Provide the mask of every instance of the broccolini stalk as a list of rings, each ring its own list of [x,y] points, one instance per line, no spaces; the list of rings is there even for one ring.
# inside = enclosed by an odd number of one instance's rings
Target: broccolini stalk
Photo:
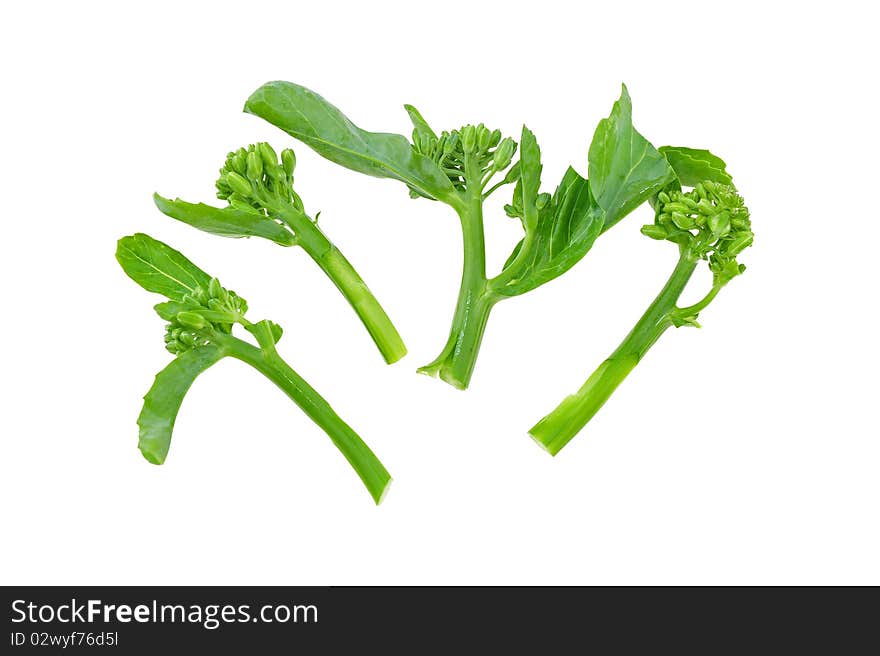
[[[218,198],[228,201],[227,208],[216,208],[208,205],[187,203],[178,199],[172,201],[155,193],[154,201],[164,214],[207,232],[229,237],[260,236],[281,245],[302,247],[334,283],[358,315],[387,363],[393,363],[406,355],[406,349],[398,333],[385,312],[354,268],[318,227],[317,221],[306,214],[300,196],[293,190],[295,155],[291,149],[282,150],[280,159],[268,143],[258,143],[229,153],[216,184]]]
[[[162,464],[168,455],[175,420],[184,397],[196,377],[224,357],[231,357],[247,363],[269,379],[303,410],[326,433],[356,471],[376,503],[380,502],[391,480],[387,470],[354,430],[337,415],[326,401],[279,356],[275,346],[283,333],[279,325],[267,320],[252,322],[246,319],[247,302],[233,291],[226,289],[174,249],[144,234],[136,234],[119,240],[116,257],[126,274],[147,290],[166,296],[169,300],[155,306],[156,313],[167,322],[165,336],[166,349],[177,357],[156,376],[154,383],[145,396],[143,408],[139,417],[139,448],[145,458],[153,464]],[[239,324],[256,338],[258,347],[232,335],[233,324]]]
[[[656,210],[655,222],[642,228],[643,234],[654,239],[670,241],[678,245],[679,260],[672,274],[659,294],[617,349],[599,366],[577,393],[568,397],[554,410],[531,429],[530,433],[538,443],[553,455],[559,452],[589,421],[666,330],[671,327],[698,326],[697,318],[728,282],[743,272],[746,267],[735,260],[740,252],[752,244],[753,238],[748,210],[733,185],[713,180],[697,182],[692,191],[684,192],[675,187],[660,193],[654,202]],[[707,261],[713,276],[713,285],[703,299],[692,305],[683,307],[678,305],[678,300],[700,260]],[[705,151],[689,151],[705,160],[709,158],[720,164],[713,177],[717,180],[729,180],[721,161]],[[667,155],[676,168],[683,183],[690,178],[678,167],[673,155]],[[660,149],[680,155],[688,149]]]
[[[469,385],[492,306],[500,300],[528,292],[566,272],[585,255],[597,237],[672,180],[667,162],[632,126],[630,100],[625,87],[609,118],[598,123],[589,152],[589,183],[570,167],[553,194],[540,193],[542,164],[537,139],[527,127],[522,128],[518,162],[512,162],[518,146],[512,139],[480,123],[437,134],[412,105],[405,106],[414,127],[411,144],[403,135],[369,132],[356,126],[341,111],[314,92],[289,82],[270,82],[259,89],[247,100],[245,111],[260,116],[306,144],[331,161],[367,175],[396,179],[406,184],[412,196],[443,202],[455,210],[462,228],[464,257],[460,289],[448,340],[438,358],[418,371],[438,377],[461,390]],[[490,278],[486,271],[483,216],[483,202],[500,187],[515,182],[512,202],[506,208],[508,215],[520,220],[525,234],[498,275]]]

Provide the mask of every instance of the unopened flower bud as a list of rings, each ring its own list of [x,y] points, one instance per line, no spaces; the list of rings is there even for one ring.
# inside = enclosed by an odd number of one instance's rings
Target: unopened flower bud
[[[255,152],[249,152],[247,158],[247,178],[253,181],[257,180],[262,176],[263,168],[263,162],[261,157]]]
[[[209,298],[222,299],[224,291],[220,282],[217,278],[211,278],[208,288],[208,294]]]
[[[735,256],[753,243],[753,238],[754,236],[752,232],[748,231],[749,232],[743,232],[736,234],[728,244],[725,252],[730,256]]]
[[[239,194],[244,197],[250,197],[253,191],[250,182],[242,175],[234,171],[226,173],[225,180],[226,183],[232,191]]]
[[[514,151],[515,146],[512,139],[506,138],[499,143],[494,153],[493,161],[493,165],[496,170],[502,170],[510,164]]]
[[[731,224],[732,228],[739,230],[743,230],[750,227],[750,222],[747,217],[737,216],[731,217]]]
[[[709,201],[705,199],[701,199],[697,205],[697,209],[706,216],[710,216],[716,213],[717,211],[716,207]]]
[[[675,211],[671,213],[672,222],[681,230],[689,230],[695,228],[695,223],[694,219],[687,215],[680,212]]]
[[[187,311],[182,311],[175,316],[178,323],[187,328],[194,330],[199,330],[205,327],[206,322],[203,316],[195,312]]]
[[[519,179],[520,175],[520,163],[518,160],[507,172],[504,178],[504,182],[508,184],[514,182]],[[514,152],[515,150],[515,143],[514,145]]]
[[[296,164],[296,159],[294,151],[291,149],[284,149],[281,154],[281,157],[283,168],[288,177],[292,177]]]
[[[667,230],[662,226],[654,224],[642,226],[641,233],[653,239],[660,240],[665,240],[668,236]]]
[[[241,150],[235,153],[231,160],[231,169],[241,175],[245,175],[247,169],[246,158],[246,154],[243,150]]]
[[[477,129],[477,143],[479,150],[484,152],[489,149],[492,135],[491,131],[481,123]]]
[[[256,145],[263,162],[266,166],[277,165],[278,161],[277,155],[273,148],[268,143],[262,142]]]
[[[730,227],[729,212],[723,211],[707,218],[707,226],[715,237],[721,237],[729,233]]]
[[[664,211],[668,212],[672,212],[689,213],[690,208],[682,202],[671,201],[664,205]]]
[[[443,153],[448,156],[454,152],[456,148],[459,143],[460,139],[459,135],[454,133],[452,134],[448,134],[444,133],[445,140],[443,144]]]
[[[461,131],[461,135],[462,147],[465,153],[472,153],[476,144],[476,128],[472,125],[465,125]]]

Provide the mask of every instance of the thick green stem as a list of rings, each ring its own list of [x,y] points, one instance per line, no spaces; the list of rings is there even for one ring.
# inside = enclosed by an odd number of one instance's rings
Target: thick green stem
[[[223,336],[217,340],[228,354],[254,367],[279,387],[319,426],[323,429],[349,462],[363,482],[376,503],[380,503],[391,481],[391,476],[376,456],[352,428],[345,423],[316,391],[276,354],[262,350],[232,336]]]
[[[595,371],[577,393],[568,397],[554,410],[537,423],[529,432],[540,445],[553,455],[559,452],[591,419],[666,329],[672,325],[671,317],[676,308],[676,303],[696,267],[697,260],[687,253],[683,252],[675,269],[663,289],[632,330],[614,352]]]
[[[459,389],[466,389],[471,378],[491,309],[498,298],[488,288],[486,276],[484,239],[481,195],[475,192],[472,198],[459,209],[463,238],[464,258],[461,285],[449,337],[441,354],[431,363],[418,369],[420,373],[436,376]]]
[[[283,221],[288,224],[297,236],[297,241],[334,283],[358,315],[387,363],[396,362],[406,354],[407,350],[399,334],[382,307],[357,272],[344,256],[327,238],[316,224],[306,215],[291,209],[278,212]]]

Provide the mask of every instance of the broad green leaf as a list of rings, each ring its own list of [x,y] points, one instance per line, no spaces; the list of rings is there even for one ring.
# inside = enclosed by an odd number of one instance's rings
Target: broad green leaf
[[[665,146],[658,149],[661,154],[665,157],[683,186],[692,187],[703,181],[707,180],[728,185],[732,184],[732,177],[726,172],[726,165],[724,161],[707,150],[682,147]]]
[[[296,242],[295,236],[281,223],[255,210],[253,213],[236,209],[232,207],[218,208],[201,203],[195,204],[186,202],[179,199],[170,200],[154,193],[154,201],[159,210],[168,216],[211,234],[234,238],[256,236],[265,238],[283,246],[293,246]]]
[[[666,159],[633,127],[631,101],[624,85],[620,98],[614,105],[610,116],[599,122],[589,149],[589,175],[591,191],[600,207],[605,211],[604,230],[608,229],[674,179],[674,173]]]
[[[426,197],[455,203],[457,196],[448,177],[434,162],[414,150],[406,138],[398,134],[368,132],[354,125],[342,112],[319,95],[301,86],[287,82],[278,81],[265,84],[254,92],[246,102],[244,110],[266,120],[307,145],[327,159],[352,170],[376,177],[397,179],[407,184]]]
[[[404,107],[407,112],[414,127],[414,132],[426,137],[433,139],[437,139],[437,135],[414,106],[409,104],[405,104]]]
[[[538,222],[538,210],[536,206],[536,201],[540,188],[542,167],[540,149],[534,135],[527,127],[523,126],[521,135],[519,169],[519,183],[515,192],[519,194],[519,199],[522,209],[522,221],[527,233],[535,228]]]
[[[143,233],[137,234],[119,239],[116,253],[116,257],[126,274],[146,290],[163,295],[174,301],[181,301],[184,295],[194,292],[198,286],[206,288],[210,281],[210,276],[200,269],[180,253],[169,246]]]
[[[167,455],[176,418],[184,397],[195,379],[202,373],[225,356],[224,350],[217,346],[207,345],[184,352],[178,356],[156,376],[153,385],[144,397],[144,404],[137,421],[139,428],[139,448],[145,458],[153,464],[163,464]]]
[[[604,223],[604,213],[593,198],[588,181],[579,175],[573,168],[569,167],[554,194],[546,206],[539,210],[537,224],[516,247],[507,262],[502,273],[490,283],[495,292],[507,297],[527,292],[561,275],[577,263],[588,251],[602,230]]]

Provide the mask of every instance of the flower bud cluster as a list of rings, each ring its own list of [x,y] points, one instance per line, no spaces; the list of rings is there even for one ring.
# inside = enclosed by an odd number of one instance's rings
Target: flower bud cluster
[[[414,131],[413,136],[414,150],[430,159],[442,168],[457,189],[464,189],[466,185],[465,162],[467,158],[479,170],[470,173],[481,178],[488,172],[500,172],[509,166],[516,151],[517,144],[510,137],[502,138],[500,130],[491,130],[481,123],[477,125],[468,125],[450,132],[445,131],[438,137]]]
[[[218,198],[229,201],[230,206],[243,211],[257,211],[265,214],[269,205],[278,202],[292,204],[302,211],[302,202],[292,188],[296,160],[294,152],[290,149],[283,150],[280,159],[272,147],[268,143],[262,142],[229,153],[216,184]]]
[[[242,319],[247,310],[247,302],[233,291],[223,288],[218,279],[212,278],[207,287],[197,286],[193,292],[184,296],[181,303],[189,309],[177,313],[165,328],[165,347],[170,353],[179,354],[199,346],[203,346],[210,343],[211,330],[229,334],[235,321]]]
[[[662,192],[658,195],[657,211],[654,224],[643,226],[642,233],[654,239],[669,240],[685,245],[698,257],[709,260],[710,268],[715,275],[729,279],[742,272],[746,268],[736,262],[736,256],[752,244],[753,240],[749,211],[742,198],[732,186],[704,180],[688,192],[673,190]]]

